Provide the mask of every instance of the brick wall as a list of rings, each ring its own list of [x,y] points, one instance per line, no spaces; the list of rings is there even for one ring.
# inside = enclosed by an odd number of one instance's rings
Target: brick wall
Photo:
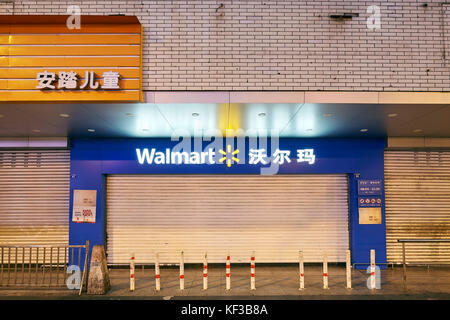
[[[408,0],[350,1],[282,1],[209,0],[137,1],[45,1],[41,0],[29,1],[16,0],[14,6],[10,3],[0,3],[0,14],[65,14],[68,5],[75,4],[80,6],[83,14],[116,14],[137,15],[144,26],[145,39],[144,58],[144,90],[259,90],[398,91],[450,91],[450,5],[442,7],[439,0],[427,1],[428,7],[422,7],[423,1]],[[366,22],[369,15],[366,11],[369,5],[378,5],[381,9],[381,30],[368,30]],[[328,18],[329,13],[357,12],[360,16],[340,22]],[[447,45],[447,59],[442,58]]]

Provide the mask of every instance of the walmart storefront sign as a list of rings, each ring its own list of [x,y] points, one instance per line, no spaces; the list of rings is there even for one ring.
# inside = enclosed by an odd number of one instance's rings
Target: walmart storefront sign
[[[244,163],[239,157],[239,149],[233,150],[229,144],[225,150],[219,149],[217,157],[213,147],[206,151],[180,152],[167,148],[163,151],[159,151],[155,148],[136,148],[137,161],[142,165],[147,164],[149,165],[154,164],[158,165],[169,164],[225,164],[229,167],[233,164]],[[268,157],[266,149],[251,149],[248,154],[249,164],[258,165],[266,165],[272,162],[281,165],[293,161],[290,150],[283,150],[277,149]],[[296,149],[296,162],[300,163],[303,162],[311,165],[315,163],[317,157],[314,153],[314,149]]]
[[[167,148],[164,152],[158,151],[154,148],[151,149],[145,148],[143,149],[136,149],[137,157],[138,161],[141,165],[144,164],[213,164],[215,163],[214,159],[215,153],[211,148],[206,152],[173,152],[171,149]]]

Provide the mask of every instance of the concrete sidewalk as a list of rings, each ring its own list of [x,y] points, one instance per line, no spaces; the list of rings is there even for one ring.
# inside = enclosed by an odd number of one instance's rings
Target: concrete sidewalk
[[[305,290],[299,291],[298,266],[256,266],[256,291],[250,291],[250,266],[231,266],[231,289],[228,293],[225,289],[225,266],[210,265],[208,269],[208,280],[209,288],[206,292],[202,290],[202,268],[198,266],[185,266],[185,291],[179,291],[179,270],[175,267],[161,267],[161,291],[155,291],[154,268],[149,267],[142,270],[140,266],[136,270],[136,289],[133,293],[129,291],[129,269],[114,269],[110,270],[112,288],[105,296],[95,296],[84,294],[80,298],[75,291],[64,289],[51,290],[33,289],[0,289],[0,299],[155,299],[330,299],[450,299],[450,267],[407,267],[407,291],[404,290],[402,282],[402,268],[398,267],[386,270],[381,270],[381,289],[373,290],[368,289],[366,283],[369,276],[365,270],[352,270],[352,289],[346,289],[345,266],[329,266],[329,290],[322,289],[322,266],[305,266]]]

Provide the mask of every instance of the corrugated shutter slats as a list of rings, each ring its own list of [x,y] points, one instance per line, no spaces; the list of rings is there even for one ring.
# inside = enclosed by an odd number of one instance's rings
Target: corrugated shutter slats
[[[45,245],[68,244],[69,205],[70,181],[70,150],[15,150],[13,151],[0,151],[0,244],[21,245]]]
[[[169,176],[147,175],[113,175],[107,177],[107,244],[108,264],[127,264],[132,250],[136,255],[136,263],[154,263],[154,252],[160,252],[161,263],[174,264],[179,262],[179,251],[184,250],[186,263],[200,263],[206,250],[210,262],[223,262],[229,249],[233,262],[248,262],[251,252],[255,250],[259,262],[297,262],[298,250],[303,248],[306,261],[321,261],[322,250],[328,251],[330,261],[345,261],[345,251],[348,247],[348,224],[347,177],[343,175],[287,175],[267,176],[233,175],[212,176],[208,175],[177,175]]]
[[[402,253],[401,244],[397,243],[397,239],[450,239],[450,151],[385,151],[385,160],[386,200],[387,256],[388,262],[398,263],[402,262]],[[408,243],[406,246],[407,262],[414,263],[450,263],[450,243]]]

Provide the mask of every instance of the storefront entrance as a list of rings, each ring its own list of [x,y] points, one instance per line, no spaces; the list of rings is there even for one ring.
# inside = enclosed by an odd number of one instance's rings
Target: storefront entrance
[[[396,241],[400,239],[448,239],[450,235],[450,152],[445,150],[423,151],[385,151],[386,202],[386,232],[387,258],[388,262],[397,263],[402,263],[402,245]],[[407,262],[425,264],[429,263],[450,264],[450,242],[422,242],[420,243],[408,243],[406,248]]]
[[[0,151],[0,243],[18,245],[52,245],[69,244],[69,220],[67,214],[69,210],[70,184],[70,150],[48,150],[42,149],[30,150],[15,149],[11,150]]]
[[[248,262],[252,251],[256,252],[259,262],[298,262],[298,251],[303,249],[306,262],[321,262],[323,252],[327,252],[330,262],[345,262],[345,252],[349,247],[347,175],[321,175],[276,175],[272,176],[250,175],[111,175],[107,177],[107,251],[109,264],[129,264],[130,250],[134,250],[138,263],[153,263],[156,251],[160,254],[161,263],[178,263],[180,251],[184,251],[186,263],[201,263],[206,251],[210,262],[223,262],[229,250],[234,262]]]

